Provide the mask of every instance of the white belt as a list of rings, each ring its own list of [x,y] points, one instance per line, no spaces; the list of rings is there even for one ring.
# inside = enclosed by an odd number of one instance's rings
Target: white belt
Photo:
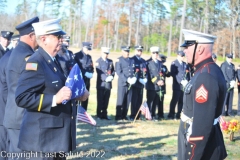
[[[190,118],[187,116],[182,112],[181,115],[181,120],[184,122],[189,124],[190,126],[192,124],[193,118],[194,117]],[[217,118],[215,118],[213,124],[214,125],[216,125],[219,121],[219,117]]]
[[[187,116],[182,112],[181,115],[181,120],[184,122],[189,124],[189,127],[186,134],[187,141],[189,141],[189,138],[192,133],[192,126],[193,118],[194,117],[190,118]],[[213,126],[214,125],[216,125],[218,123],[219,119],[219,117],[215,119],[214,120]]]

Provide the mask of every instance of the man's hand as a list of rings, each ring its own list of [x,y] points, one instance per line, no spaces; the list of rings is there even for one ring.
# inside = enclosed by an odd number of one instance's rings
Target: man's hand
[[[61,104],[64,100],[70,100],[72,95],[72,91],[67,87],[65,86],[63,87],[57,92],[56,97],[56,102],[57,104]]]
[[[164,81],[163,80],[159,80],[157,83],[158,86],[163,86],[164,85]]]
[[[87,89],[85,89],[84,95],[76,99],[77,100],[82,101],[86,101],[88,98],[90,94],[89,93]]]
[[[183,86],[184,87],[187,85],[188,81],[186,80],[182,80],[181,83]]]
[[[87,72],[86,71],[85,76],[90,79],[93,77],[93,74],[89,72]]]

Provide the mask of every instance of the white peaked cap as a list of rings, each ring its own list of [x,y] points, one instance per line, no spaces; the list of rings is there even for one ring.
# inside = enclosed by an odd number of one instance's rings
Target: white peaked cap
[[[106,47],[101,47],[101,51],[104,53],[108,53],[109,55],[110,51],[110,48]]]
[[[154,46],[150,48],[150,52],[159,52],[159,48],[160,47]]]
[[[60,20],[62,19],[58,18],[60,19],[53,19],[45,21],[42,21],[37,23],[33,23],[32,25],[34,28],[36,36],[37,35],[45,35],[49,34],[62,35],[66,34],[62,29],[61,25],[60,24]]]
[[[185,29],[182,29],[182,33],[184,34],[185,42],[182,46],[185,47],[183,46],[188,46],[188,42],[192,41],[196,41],[196,43],[214,43],[214,42],[217,37],[212,35],[199,32]]]

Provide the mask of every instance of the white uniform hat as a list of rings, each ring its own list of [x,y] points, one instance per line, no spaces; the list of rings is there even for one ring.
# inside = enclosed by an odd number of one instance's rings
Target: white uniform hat
[[[110,48],[106,47],[101,47],[101,51],[104,53],[109,54],[110,52]]]
[[[64,35],[66,34],[62,29],[61,25],[59,23],[61,19],[59,18],[60,19],[55,19],[44,21],[39,22],[37,23],[33,23],[32,25],[34,28],[35,34],[38,35],[45,35],[49,34],[60,35]]]
[[[159,47],[155,46],[154,46],[150,48],[150,52],[153,52],[151,53],[155,52],[159,52]]]
[[[213,44],[215,40],[217,37],[212,35],[199,32],[190,30],[182,29],[182,33],[184,34],[185,42],[180,46],[182,47],[186,47],[197,43],[202,44]]]

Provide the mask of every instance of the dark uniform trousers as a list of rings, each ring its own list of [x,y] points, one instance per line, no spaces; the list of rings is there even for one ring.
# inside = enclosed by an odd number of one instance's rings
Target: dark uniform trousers
[[[233,79],[234,82],[236,79],[235,67],[234,64],[231,63],[231,66],[226,60],[225,62],[221,64],[221,69],[225,78],[226,84],[228,89],[230,87],[230,83]],[[234,92],[234,88],[230,90],[228,90],[230,91],[226,93],[226,103],[224,107],[223,108],[222,114],[225,115],[232,114],[232,105]]]
[[[87,77],[85,75],[86,72],[92,73],[94,72],[93,63],[91,56],[86,54],[82,51],[81,51],[77,53],[76,53],[74,58],[77,63],[79,66],[81,70],[85,84],[87,90],[89,91],[90,87],[90,79]],[[88,103],[88,99],[85,101],[81,102],[81,106],[87,111]]]
[[[155,115],[156,111],[156,108],[158,108],[158,117],[163,117],[163,109],[161,109],[160,105],[161,105],[160,103],[164,101],[160,101],[160,98],[157,92],[153,90],[147,90],[147,103],[152,116],[153,117],[157,116]]]
[[[30,57],[27,63],[26,68],[20,76],[18,85],[16,91],[16,96],[15,101],[19,107],[25,108],[19,136],[18,146],[21,150],[31,152],[37,152],[45,154],[50,153],[65,153],[72,151],[76,149],[76,107],[71,105],[71,101],[69,101],[64,105],[59,103],[56,107],[52,107],[53,94],[54,96],[65,84],[66,78],[61,72],[48,54],[40,47],[39,47],[37,51]],[[39,159],[44,158],[38,157]],[[51,159],[55,159],[54,157]]]
[[[181,65],[178,60],[176,60],[172,62],[171,67],[171,71],[170,71],[173,78],[173,83],[172,87],[173,91],[172,98],[170,104],[170,108],[168,116],[168,118],[174,118],[175,116],[175,108],[178,103],[178,108],[176,116],[176,118],[180,118],[180,114],[182,110],[183,104],[183,87],[181,83],[182,80],[188,80],[189,82],[190,77],[189,72],[185,72],[188,70],[188,67],[186,63],[184,62],[183,61]]]
[[[135,67],[134,61],[130,58],[125,58],[122,56],[118,58],[118,60],[115,65],[116,69],[116,72],[118,76],[118,84],[117,95],[116,114],[115,120],[127,119],[127,115],[132,96],[132,91],[131,89],[127,89],[129,88],[129,84],[127,83],[127,79],[132,76],[134,69],[134,65]]]
[[[224,77],[220,68],[213,62],[212,58],[208,58],[195,66],[196,70],[190,82],[186,86],[184,91],[183,112],[181,116],[181,120],[178,133],[178,160],[187,160],[185,159],[194,160],[198,159],[205,160],[222,160],[226,158],[227,154],[221,129],[217,119],[221,116],[224,99],[225,94],[227,89]]]
[[[114,77],[115,73],[113,62],[112,60],[107,58],[105,61],[103,58],[99,58],[96,62],[97,80],[97,85],[96,83],[97,91],[97,116],[100,118],[107,118],[107,111],[110,95],[111,94],[112,82],[106,82],[107,77],[111,76]]]
[[[12,51],[8,51],[0,60],[0,95],[0,111],[1,109],[0,116],[0,151],[8,151],[9,147],[9,143],[7,133],[7,129],[4,125],[3,127],[3,121],[5,114],[5,110],[7,98],[8,91],[7,87],[6,76],[7,68],[6,70],[7,65],[11,52]],[[4,160],[8,158],[5,158],[5,155],[1,155],[3,156],[0,156],[0,160]]]
[[[135,76],[137,79],[136,83],[131,86],[130,90],[132,90],[131,103],[131,113],[130,118],[133,119],[135,118],[142,103],[143,99],[143,93],[144,85],[139,82],[139,78],[144,78],[143,75],[144,74],[145,78],[147,78],[146,74],[148,73],[144,73],[143,74],[143,69],[146,69],[146,62],[145,60],[141,58],[137,58],[137,56],[135,56],[131,58],[134,62],[135,66],[134,71],[135,72],[131,74],[135,74],[131,76]],[[137,117],[138,120],[141,115],[140,112]],[[136,72],[138,68],[139,72],[137,74]]]
[[[237,115],[240,116],[240,69],[237,69],[236,72],[237,80],[238,94],[238,108]]]
[[[9,152],[14,152],[19,153],[23,151],[18,147],[20,128],[22,121],[24,110],[23,108],[19,108],[14,99],[15,99],[15,93],[18,83],[19,77],[25,68],[26,61],[28,57],[32,55],[34,52],[32,48],[27,44],[21,41],[20,41],[17,46],[13,50],[9,58],[9,60],[7,66],[6,79],[8,90],[7,101],[5,111],[5,115],[9,115],[8,116],[4,116],[4,121],[3,123],[7,130],[9,141]]]

